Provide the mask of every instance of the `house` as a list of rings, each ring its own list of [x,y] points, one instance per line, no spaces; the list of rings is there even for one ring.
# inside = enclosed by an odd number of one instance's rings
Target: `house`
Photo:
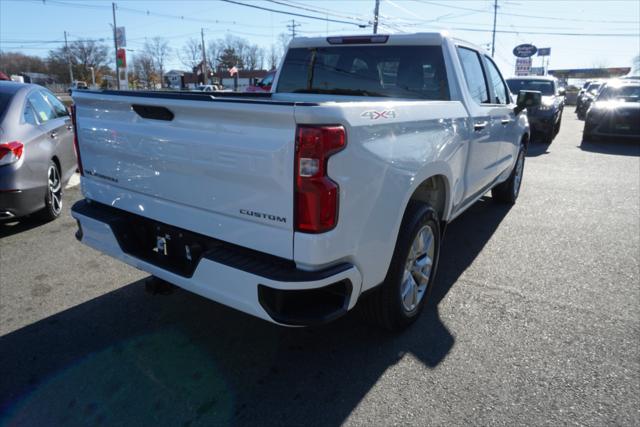
[[[237,91],[245,91],[248,86],[255,85],[259,81],[266,76],[269,71],[265,70],[244,70],[240,69],[238,73],[238,84]],[[219,67],[218,71],[218,75],[222,84],[225,88],[234,89],[234,84],[235,76],[230,76],[227,70],[223,70]]]
[[[177,89],[183,89],[184,85],[183,81],[185,74],[192,74],[187,71],[173,69],[168,72],[164,74],[165,85],[170,88]]]

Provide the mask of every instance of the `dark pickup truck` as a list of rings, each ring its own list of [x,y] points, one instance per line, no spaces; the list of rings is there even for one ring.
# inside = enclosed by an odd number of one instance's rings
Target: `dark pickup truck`
[[[562,115],[565,103],[564,89],[559,86],[557,79],[549,76],[529,76],[527,77],[518,77],[507,79],[507,83],[512,93],[517,96],[520,91],[524,90],[541,92],[542,98],[542,102],[540,106],[526,109],[532,133],[542,138],[544,143],[550,144],[560,130]]]

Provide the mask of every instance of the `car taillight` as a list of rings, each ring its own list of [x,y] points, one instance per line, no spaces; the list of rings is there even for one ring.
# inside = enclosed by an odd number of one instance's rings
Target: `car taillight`
[[[73,103],[70,108],[71,108],[71,117],[73,126],[73,130],[74,134],[73,141],[77,162],[78,170],[83,177],[84,173],[81,158],[79,147],[78,134],[77,120],[76,115],[76,107]]]
[[[329,157],[344,148],[346,144],[345,129],[341,126],[315,126],[305,125],[297,127],[295,154],[295,226],[297,231],[309,233],[321,233],[332,229],[337,225],[339,189],[338,185],[327,176],[327,165]]]
[[[21,142],[15,141],[6,143],[0,144],[0,165],[4,165],[13,163],[18,161],[22,157],[24,146]]]

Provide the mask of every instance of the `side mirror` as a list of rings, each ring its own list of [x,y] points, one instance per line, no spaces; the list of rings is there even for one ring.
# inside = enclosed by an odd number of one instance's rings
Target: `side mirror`
[[[558,91],[558,95],[561,96],[565,96],[566,92],[566,89],[564,88],[559,88]]]
[[[522,90],[518,93],[515,111],[516,115],[527,108],[536,107],[541,105],[541,91],[536,91]]]

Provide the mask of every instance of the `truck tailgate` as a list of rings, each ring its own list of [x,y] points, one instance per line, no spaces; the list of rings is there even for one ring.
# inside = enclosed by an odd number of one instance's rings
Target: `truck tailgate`
[[[293,103],[226,99],[219,100],[204,96],[194,97],[177,94],[152,95],[129,92],[114,94],[95,92],[76,92],[74,96],[81,159],[84,170],[83,189],[86,197],[112,206],[225,241],[291,259],[293,254],[293,175],[295,124]]]

